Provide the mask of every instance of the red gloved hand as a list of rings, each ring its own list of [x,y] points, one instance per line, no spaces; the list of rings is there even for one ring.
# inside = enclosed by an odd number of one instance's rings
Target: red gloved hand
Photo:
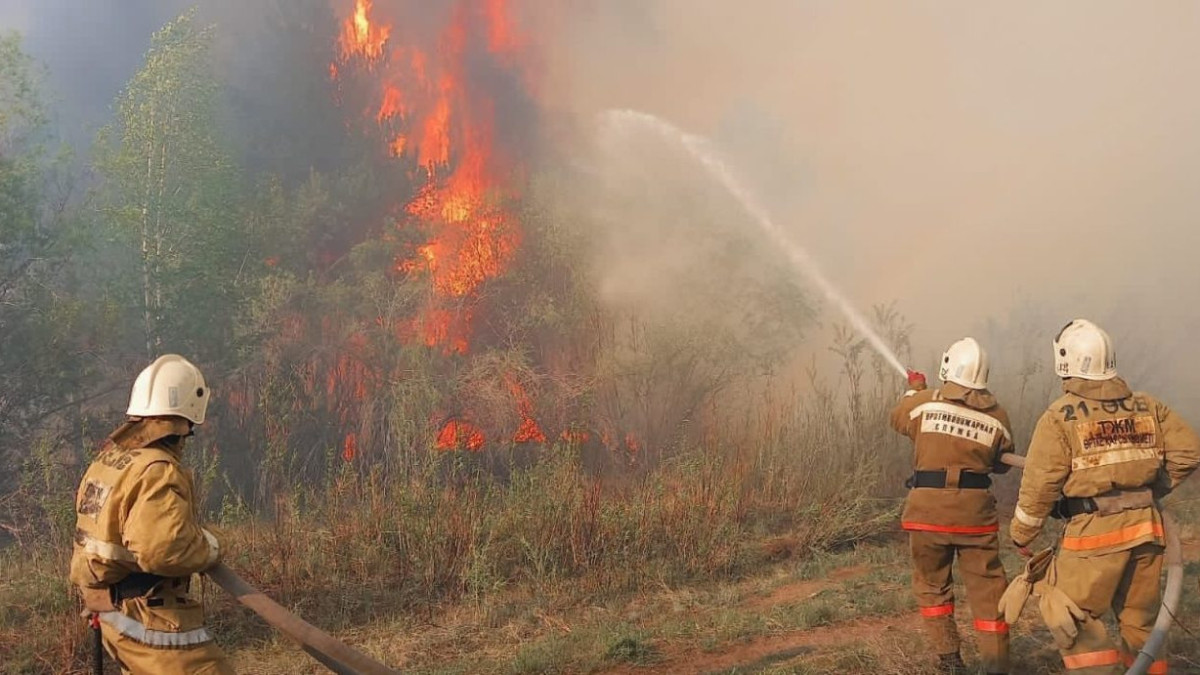
[[[907,372],[907,379],[910,387],[916,390],[922,390],[926,388],[926,378],[924,374],[914,370],[909,369]]]

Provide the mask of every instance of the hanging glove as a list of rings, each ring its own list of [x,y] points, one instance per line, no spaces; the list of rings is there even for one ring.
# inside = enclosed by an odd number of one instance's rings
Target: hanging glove
[[[1059,648],[1064,650],[1072,647],[1075,643],[1078,632],[1078,624],[1088,618],[1088,614],[1060,589],[1056,588],[1057,574],[1057,566],[1046,562],[1044,578],[1034,583],[1033,593],[1039,596],[1039,609],[1046,625]],[[1053,561],[1052,556],[1048,560]]]
[[[1058,588],[1044,584],[1039,584],[1035,591],[1040,596],[1039,607],[1045,623],[1058,647],[1063,650],[1070,649],[1075,643],[1078,632],[1078,624],[1087,618],[1088,614]]]
[[[921,391],[926,389],[926,378],[924,374],[914,370],[908,369],[907,372],[907,378],[910,388],[916,391]]]
[[[1053,548],[1048,548],[1039,552],[1027,561],[1024,571],[1013,580],[1003,594],[998,605],[998,610],[1008,624],[1014,624],[1018,620],[1029,597],[1033,590],[1033,585],[1043,578],[1053,559]]]

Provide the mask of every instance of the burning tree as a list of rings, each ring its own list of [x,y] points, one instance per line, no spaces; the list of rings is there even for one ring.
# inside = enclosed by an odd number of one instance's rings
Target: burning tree
[[[329,59],[320,72],[344,117],[344,132],[358,157],[331,175],[315,174],[284,200],[299,206],[278,246],[292,252],[268,256],[260,263],[271,269],[246,323],[258,356],[235,375],[229,418],[237,420],[235,441],[260,448],[265,484],[336,465],[408,467],[432,449],[476,451],[500,447],[584,446],[589,456],[626,461],[676,442],[728,379],[745,370],[736,359],[757,358],[728,335],[713,336],[707,328],[654,326],[655,317],[629,316],[602,305],[584,248],[598,248],[562,199],[544,155],[534,165],[536,128],[546,122],[537,103],[536,42],[519,30],[510,0],[417,2],[358,0],[339,6]],[[770,342],[756,326],[739,327],[762,346]],[[682,303],[670,313],[690,312]],[[707,274],[709,285],[724,282]]]

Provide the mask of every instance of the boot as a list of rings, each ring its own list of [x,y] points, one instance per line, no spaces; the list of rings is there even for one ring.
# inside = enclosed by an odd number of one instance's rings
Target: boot
[[[951,675],[967,675],[968,671],[960,653],[956,652],[951,654],[943,654],[939,655],[939,672]]]

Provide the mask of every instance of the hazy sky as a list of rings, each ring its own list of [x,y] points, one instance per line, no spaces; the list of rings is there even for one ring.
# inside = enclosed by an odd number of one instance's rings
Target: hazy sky
[[[1050,360],[1049,338],[1073,316],[1092,316],[1114,333],[1125,370],[1144,375],[1134,386],[1161,389],[1196,408],[1200,359],[1190,347],[1200,323],[1200,266],[1192,262],[1199,243],[1200,192],[1194,185],[1200,166],[1200,40],[1200,5],[1190,2],[802,2],[779,0],[733,3],[716,0],[620,0],[574,3],[570,27],[556,44],[554,92],[561,104],[583,115],[612,106],[642,109],[714,138],[738,159],[776,215],[860,305],[893,300],[918,326],[917,353],[931,355],[965,332],[979,332],[988,318],[1007,321],[1011,311],[1031,304],[1047,318],[1038,333],[1026,334],[1041,357]]]
[[[965,332],[983,335],[988,319],[1008,324],[1014,311],[1040,320],[1010,339],[1031,340],[1035,354],[1050,360],[1049,338],[1070,318],[1087,315],[1103,323],[1117,338],[1122,368],[1143,378],[1134,385],[1158,390],[1200,413],[1200,359],[1190,347],[1200,324],[1200,266],[1197,262],[1200,156],[1200,4],[1188,1],[1144,3],[1091,0],[964,3],[945,0],[802,2],[798,0],[526,0],[521,3],[547,73],[540,94],[549,113],[584,120],[606,108],[634,108],[654,113],[693,132],[710,136],[732,156],[776,217],[860,306],[893,300],[917,325],[918,366]],[[77,138],[88,138],[124,82],[133,74],[154,30],[186,4],[148,0],[0,0],[0,27],[24,31],[30,50],[50,68],[51,83]],[[229,22],[239,8],[263,3],[206,0],[202,11]],[[999,354],[1024,346],[990,344]]]

